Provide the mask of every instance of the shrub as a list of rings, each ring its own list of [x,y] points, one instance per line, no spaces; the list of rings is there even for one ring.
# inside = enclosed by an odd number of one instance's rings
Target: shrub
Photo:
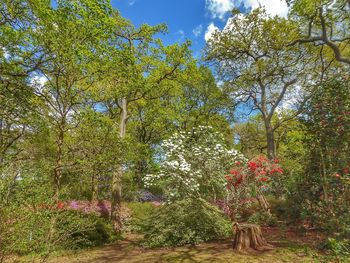
[[[151,216],[155,211],[156,207],[156,206],[151,203],[145,202],[146,203],[136,202],[132,202],[127,204],[128,207],[131,211],[131,218],[127,224],[127,226],[128,230],[136,232],[142,232],[143,229],[146,222]]]
[[[241,218],[242,211],[253,203],[250,201],[255,198],[257,199],[262,209],[268,212],[269,205],[267,199],[264,197],[263,192],[270,189],[273,177],[283,174],[283,170],[279,164],[279,160],[269,160],[265,155],[259,155],[245,163],[243,162],[236,162],[233,167],[226,176],[226,187],[228,191],[228,200],[232,209],[231,214],[231,218],[236,221]]]
[[[160,168],[158,173],[145,175],[144,184],[147,189],[151,189],[157,187],[163,189],[165,198],[170,201],[181,200],[187,198],[203,198],[210,200],[225,197],[225,179],[222,175],[237,161],[243,162],[245,160],[244,156],[235,150],[228,147],[222,135],[209,126],[199,126],[193,128],[192,131],[182,131],[173,135],[168,139],[163,141],[159,152],[160,162]]]
[[[57,228],[61,236],[67,235],[66,241],[61,244],[62,248],[75,249],[97,246],[106,243],[110,242],[116,238],[112,227],[107,220],[102,218],[95,214],[89,214],[83,213],[79,211],[61,211],[58,219]]]
[[[164,247],[179,246],[187,244],[195,244],[206,241],[229,237],[231,233],[231,224],[224,216],[222,212],[216,207],[201,199],[185,199],[183,200],[168,204],[165,205],[155,212],[147,221],[145,227],[145,238],[144,245],[147,247]]]
[[[7,236],[3,243],[4,247],[2,249],[5,251],[11,249],[11,253],[23,255],[32,253],[44,255],[48,255],[52,252],[62,249],[76,249],[100,245],[114,239],[113,230],[104,219],[95,214],[87,214],[80,211],[51,209],[41,209],[35,210],[27,209],[23,208],[9,211],[6,218],[3,219],[7,221],[7,226],[2,225],[3,230]]]

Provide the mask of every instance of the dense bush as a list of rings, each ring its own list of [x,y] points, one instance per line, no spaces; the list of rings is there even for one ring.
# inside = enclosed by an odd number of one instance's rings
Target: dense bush
[[[8,226],[2,225],[2,231],[7,234],[7,239],[3,238],[3,249],[12,250],[8,252],[24,255],[31,253],[48,254],[53,251],[64,249],[75,249],[100,245],[114,239],[113,230],[107,221],[95,214],[88,214],[78,211],[71,210],[45,209],[31,210],[22,208],[6,212],[8,217],[3,217]]]
[[[195,244],[206,241],[225,238],[231,235],[231,226],[229,221],[224,216],[217,207],[214,206],[202,199],[186,199],[168,204],[165,205],[155,212],[147,221],[145,227],[145,240],[144,245],[147,247],[163,247],[178,246],[188,244]]]
[[[127,229],[134,232],[142,232],[144,226],[147,221],[155,211],[156,207],[154,204],[147,202],[142,203],[140,202],[131,202],[127,204],[127,206],[131,211],[131,218],[127,223]]]
[[[322,84],[315,93],[308,105],[307,110],[302,117],[306,131],[305,144],[308,150],[304,172],[298,179],[294,188],[291,192],[292,199],[297,206],[301,219],[311,222],[313,226],[328,232],[333,237],[337,239],[348,238],[350,233],[348,225],[350,214],[349,204],[350,196],[350,186],[349,182],[350,178],[350,80],[346,77],[339,76]]]
[[[96,246],[104,244],[109,242],[117,238],[112,227],[108,221],[95,214],[88,214],[77,211],[63,211],[60,213],[59,220],[57,227],[64,236],[64,232],[68,236],[70,236],[69,241],[62,244],[62,247],[67,248],[80,248]]]

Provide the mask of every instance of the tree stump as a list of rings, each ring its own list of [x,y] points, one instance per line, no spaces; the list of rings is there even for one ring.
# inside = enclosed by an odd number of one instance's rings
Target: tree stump
[[[233,249],[240,252],[246,252],[250,250],[262,251],[269,250],[273,249],[273,246],[267,243],[266,239],[263,236],[260,226],[253,224],[240,224],[236,223],[233,227],[237,230],[236,231],[235,237],[233,243]]]

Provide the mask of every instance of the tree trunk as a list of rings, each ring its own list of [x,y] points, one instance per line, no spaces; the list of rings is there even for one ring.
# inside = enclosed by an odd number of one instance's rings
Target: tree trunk
[[[112,176],[112,183],[111,196],[112,200],[111,205],[111,219],[114,229],[118,233],[122,232],[121,231],[122,226],[121,213],[122,190],[121,184],[123,172],[122,167],[122,163],[119,164]],[[120,140],[124,140],[126,133],[126,126],[128,117],[127,112],[127,108],[128,102],[126,98],[124,97],[121,102],[121,106],[120,127]]]
[[[276,158],[276,151],[274,137],[274,133],[273,129],[269,120],[266,120],[265,123],[266,136],[267,144],[267,155],[268,159],[272,160]]]
[[[118,233],[120,233],[122,228],[121,210],[122,192],[121,185],[122,171],[120,166],[113,174],[112,181],[112,192],[111,213],[111,219],[113,226],[114,230]]]
[[[267,200],[259,188],[257,195],[257,198],[260,206],[263,210],[268,216],[272,216],[270,208],[270,206]]]
[[[266,134],[267,146],[267,156],[269,160],[273,160],[276,159],[276,152],[274,136],[274,131],[271,125],[271,119],[265,119],[264,123],[265,123]],[[259,188],[257,198],[260,205],[265,212],[271,217],[270,206],[267,200]]]
[[[240,224],[236,223],[233,228],[235,228],[236,232],[235,237],[233,243],[233,249],[239,252],[249,252],[249,250],[255,250],[260,251],[269,250],[273,249],[273,246],[267,243],[266,239],[263,236],[260,226],[253,224]]]
[[[59,128],[59,132],[56,144],[57,149],[56,150],[56,154],[54,170],[54,197],[56,202],[58,203],[59,199],[60,182],[62,174],[62,163],[63,151],[62,149],[64,141],[64,120],[62,120],[62,123]]]
[[[5,152],[3,148],[4,143],[3,142],[3,121],[4,120],[0,119],[0,167],[1,169],[1,165],[2,165],[5,154]]]
[[[140,189],[142,186],[142,179],[145,174],[147,166],[147,163],[142,159],[141,159],[136,162],[136,168],[135,172],[136,176],[135,180],[137,184],[137,188]]]

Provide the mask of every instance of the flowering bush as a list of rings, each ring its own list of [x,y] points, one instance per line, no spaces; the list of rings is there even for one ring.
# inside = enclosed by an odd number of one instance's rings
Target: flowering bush
[[[225,176],[226,180],[226,187],[228,191],[228,202],[231,208],[231,216],[237,218],[239,215],[239,209],[249,205],[253,196],[257,198],[262,206],[263,206],[262,202],[266,202],[266,200],[261,200],[262,196],[261,189],[268,187],[273,176],[279,175],[283,174],[283,170],[279,164],[278,160],[271,161],[263,155],[259,155],[245,163],[239,162],[235,162],[235,166],[230,170],[228,175]],[[245,200],[250,200],[249,203]]]
[[[239,162],[235,162],[235,167],[230,170],[228,175],[226,175],[227,183],[227,189],[231,189],[233,187],[238,188],[244,181],[252,183],[256,185],[261,186],[270,181],[272,176],[280,174],[283,174],[283,170],[279,164],[278,160],[271,161],[263,155],[260,155],[248,161],[246,164]]]
[[[157,185],[162,187],[168,200],[180,200],[187,197],[193,196],[206,198],[215,200],[218,196],[223,195],[226,182],[222,176],[228,168],[236,162],[245,162],[243,155],[234,150],[227,147],[222,135],[217,132],[210,126],[199,126],[188,132],[182,132],[175,134],[161,145],[160,157],[161,156],[160,172],[156,174],[147,175],[144,180],[145,187]]]
[[[307,111],[302,116],[306,129],[305,144],[308,149],[305,162],[305,170],[299,177],[295,187],[295,191],[291,193],[292,200],[296,207],[300,219],[309,221],[315,227],[326,231],[336,241],[341,243],[343,239],[348,240],[350,236],[350,208],[349,204],[350,196],[350,85],[350,79],[340,75],[326,81],[319,87],[306,107]]]

